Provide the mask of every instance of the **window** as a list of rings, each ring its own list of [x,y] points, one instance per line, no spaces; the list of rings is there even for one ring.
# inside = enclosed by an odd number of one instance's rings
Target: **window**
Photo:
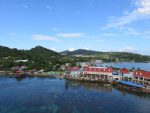
[[[140,77],[140,80],[143,80],[143,77]]]

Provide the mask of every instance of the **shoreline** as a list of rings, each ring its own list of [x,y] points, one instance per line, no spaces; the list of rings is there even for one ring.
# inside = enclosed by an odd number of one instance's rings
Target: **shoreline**
[[[24,75],[19,78],[28,77],[43,77],[56,78],[64,78],[63,75],[56,75],[42,74],[43,73],[37,74],[30,74],[24,73],[19,75]],[[4,76],[13,77],[13,75],[15,79],[16,74],[11,72],[12,71],[0,71],[0,76]]]
[[[150,94],[150,89],[144,88],[146,87],[141,88],[133,87],[127,85],[121,84],[120,83],[116,81],[117,82],[113,82],[98,80],[97,81],[95,80],[96,81],[91,80],[81,79],[73,78],[65,77],[63,78],[71,81],[85,82],[92,83],[105,84],[103,85],[110,87],[108,86],[113,86],[114,88],[124,90],[129,92],[133,92],[141,94]]]
[[[65,80],[78,82],[85,83],[94,83],[92,84],[96,83],[99,84],[103,84],[104,86],[111,87],[111,86],[117,89],[129,92],[133,92],[141,94],[150,94],[150,89],[143,88],[139,89],[138,89],[135,87],[126,86],[126,87],[122,84],[117,83],[119,82],[112,82],[99,80],[95,81],[97,80],[88,80],[84,79],[74,78],[67,77],[63,75],[54,75],[56,76],[51,75],[37,74],[25,74],[25,76],[21,77],[12,77],[15,76],[13,73],[8,73],[10,74],[5,73],[1,74],[3,73],[0,73],[0,76],[9,77],[16,78],[16,79],[28,77],[35,77],[50,78],[54,78],[63,79]]]

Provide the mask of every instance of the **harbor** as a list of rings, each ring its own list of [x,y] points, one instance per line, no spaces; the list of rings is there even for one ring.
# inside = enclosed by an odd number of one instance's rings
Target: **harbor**
[[[113,113],[131,113],[129,112],[136,113],[149,113],[149,110],[150,96],[146,94],[142,94],[129,92],[118,89],[115,88],[110,86],[106,86],[102,84],[85,82],[74,81],[70,81],[65,79],[50,78],[44,77],[28,77],[20,79],[13,78],[7,77],[0,77],[0,98],[1,96],[0,103],[0,112],[3,113],[77,113]],[[140,107],[140,109],[136,109]]]
[[[128,68],[121,68],[118,70],[114,70],[113,68],[109,67],[101,67],[87,66],[82,67],[84,68],[72,67],[71,67],[69,71],[66,74],[65,78],[69,80],[73,80],[77,81],[86,82],[100,83],[114,85],[116,87],[131,91],[137,92],[140,93],[146,93],[150,94],[150,73],[149,71],[139,70],[131,70],[133,71],[126,69]]]
[[[112,67],[98,66],[100,67],[94,66],[93,66],[88,62],[80,62],[81,67],[77,66],[72,66],[74,67],[68,66],[61,66],[63,67],[63,71],[46,71],[42,69],[38,70],[36,69],[26,70],[26,68],[27,67],[23,66],[12,67],[10,71],[0,71],[0,75],[5,75],[13,78],[17,78],[34,77],[38,77],[55,78],[66,79],[72,81],[86,82],[93,83],[104,84],[107,86],[112,86],[129,91],[131,91],[141,93],[145,93],[150,94],[150,73],[149,71],[139,70],[135,70],[137,69],[132,70],[127,68],[118,68],[116,69]]]

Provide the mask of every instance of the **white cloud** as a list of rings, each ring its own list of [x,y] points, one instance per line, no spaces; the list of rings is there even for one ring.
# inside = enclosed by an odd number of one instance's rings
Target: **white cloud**
[[[54,51],[58,50],[54,47],[49,48]]]
[[[131,27],[123,27],[119,30],[121,31],[123,35],[129,35],[133,37],[135,37],[138,38],[136,37],[143,38],[150,38],[150,31],[149,30],[147,31],[139,31]]]
[[[40,41],[60,41],[56,38],[51,36],[46,35],[34,34],[32,37],[33,40]]]
[[[146,31],[144,34],[144,38],[150,39],[150,31]]]
[[[74,48],[69,48],[69,51],[73,51],[77,49]]]
[[[135,48],[134,48],[130,46],[126,46],[128,47],[121,48],[117,51],[121,52],[135,52]]]
[[[135,28],[127,27],[129,28],[125,28],[127,29],[125,30],[127,35],[131,35],[138,36],[143,34],[139,32],[134,29]]]
[[[143,19],[150,19],[150,0],[136,0],[135,4],[134,2],[135,8],[135,9],[129,12],[127,12],[121,17],[110,19],[108,23],[105,27],[102,28],[105,29],[106,29],[114,27],[114,28],[126,25],[127,24],[129,24],[135,21]]]
[[[57,34],[57,36],[67,38],[79,38],[84,37],[84,33],[59,33],[61,34]]]
[[[90,50],[86,47],[85,47],[82,49],[88,50]]]

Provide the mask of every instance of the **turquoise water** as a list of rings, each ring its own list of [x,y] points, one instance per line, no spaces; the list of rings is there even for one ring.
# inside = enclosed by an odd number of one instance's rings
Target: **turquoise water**
[[[87,83],[83,83],[67,81],[63,79],[40,78],[27,78],[16,80],[18,79],[12,78],[0,77],[0,113],[150,113],[150,96],[148,95],[138,95],[120,91],[111,87],[106,87],[96,84]]]
[[[144,63],[130,62],[121,62],[117,63],[110,63],[96,64],[99,66],[111,66],[121,68],[125,68],[132,69],[134,66],[135,69],[139,68],[147,71],[150,71],[150,63]]]

